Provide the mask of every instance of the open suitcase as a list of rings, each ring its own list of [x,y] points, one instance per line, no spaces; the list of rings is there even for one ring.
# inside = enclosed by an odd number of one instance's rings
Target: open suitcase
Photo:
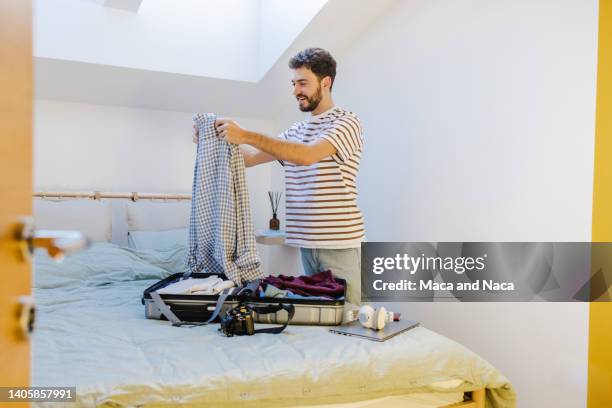
[[[249,305],[258,306],[288,304],[294,306],[294,315],[289,324],[334,326],[342,323],[344,303],[346,296],[346,281],[339,278],[334,278],[344,286],[344,297],[340,300],[302,299],[259,297],[257,292],[252,296],[240,298],[247,301]],[[216,308],[220,307],[218,315],[212,322],[217,322],[227,311],[236,307],[240,301],[238,293],[241,288],[237,288],[231,293],[226,293],[222,303],[218,305],[219,295],[156,294],[163,302],[180,320],[188,322],[205,322],[211,318]],[[145,308],[145,318],[167,320],[161,311],[159,303],[154,300],[152,293],[182,278],[184,273],[176,273],[146,288],[141,300]],[[261,314],[254,313],[255,322],[265,323],[286,324],[289,314],[283,309],[275,313]],[[204,278],[218,274],[200,273],[192,273],[191,278]]]

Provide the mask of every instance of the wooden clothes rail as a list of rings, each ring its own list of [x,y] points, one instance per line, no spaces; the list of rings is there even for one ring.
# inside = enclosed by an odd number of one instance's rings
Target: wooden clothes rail
[[[106,198],[121,199],[128,199],[134,201],[141,199],[152,200],[191,200],[191,194],[175,194],[153,193],[123,192],[109,192],[93,191],[89,192],[67,191],[46,191],[44,192],[37,192],[32,195],[35,197],[41,198],[66,199],[89,199],[98,200]]]

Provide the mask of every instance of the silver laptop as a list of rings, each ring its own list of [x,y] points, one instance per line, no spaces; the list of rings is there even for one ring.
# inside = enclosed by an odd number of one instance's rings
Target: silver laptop
[[[421,323],[410,320],[401,320],[396,322],[390,322],[385,325],[384,329],[376,331],[376,330],[365,328],[357,320],[346,325],[339,326],[329,329],[331,333],[358,337],[374,341],[382,342],[397,335],[418,326]]]

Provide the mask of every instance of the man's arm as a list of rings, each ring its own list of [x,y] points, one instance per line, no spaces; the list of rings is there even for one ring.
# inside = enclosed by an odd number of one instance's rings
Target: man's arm
[[[309,143],[304,143],[288,141],[270,137],[259,133],[243,130],[242,136],[238,136],[239,143],[244,143],[254,147],[263,153],[273,158],[279,159],[300,165],[310,165],[336,153],[335,147],[329,142],[323,139],[319,139]]]
[[[256,165],[265,163],[277,160],[277,158],[272,155],[251,146],[247,145],[240,145],[239,148],[243,156],[245,164],[245,167],[251,167]]]
[[[307,143],[294,142],[271,137],[261,134],[243,129],[237,123],[230,119],[217,119],[216,124],[219,136],[225,138],[228,142],[236,144],[247,144],[278,159],[300,165],[310,165],[336,153],[336,148],[328,141],[323,138]]]
[[[242,155],[245,163],[245,167],[251,167],[256,165],[265,163],[277,160],[277,158],[269,154],[251,146],[245,145],[240,145],[239,148]],[[198,129],[194,123],[192,130],[192,137],[193,143],[197,144],[199,140],[199,133]]]

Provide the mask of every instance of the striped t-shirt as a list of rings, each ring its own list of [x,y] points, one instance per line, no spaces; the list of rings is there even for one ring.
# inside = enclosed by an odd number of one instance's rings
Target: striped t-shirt
[[[294,124],[279,136],[285,140],[307,143],[322,137],[336,147],[336,153],[314,164],[307,166],[284,162],[285,171],[286,207],[286,245],[308,248],[332,248],[337,249],[359,247],[361,242],[365,240],[365,232],[362,214],[357,204],[357,193],[356,182],[363,146],[362,127],[359,118],[353,113],[337,107]]]

